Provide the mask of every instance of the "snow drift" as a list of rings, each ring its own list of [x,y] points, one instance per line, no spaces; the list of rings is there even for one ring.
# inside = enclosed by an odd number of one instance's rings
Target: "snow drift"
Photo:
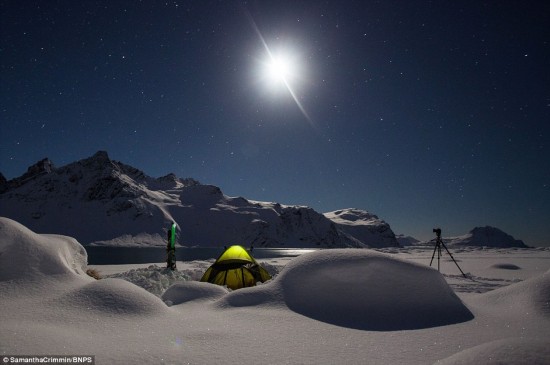
[[[163,293],[162,300],[169,305],[176,305],[193,301],[216,300],[230,292],[224,287],[208,283],[193,281],[189,281],[187,282],[182,282],[174,284]]]
[[[172,270],[168,268],[155,265],[151,265],[146,268],[132,269],[126,272],[110,275],[107,277],[112,278],[122,279],[138,286],[159,297],[171,286],[179,282],[191,280],[190,276],[185,272],[178,270]]]
[[[513,312],[517,315],[531,316],[535,315],[545,317],[550,319],[550,271],[546,271],[543,275],[526,280],[519,283],[501,288],[485,293],[474,301],[482,306],[497,307],[501,307],[507,312]]]
[[[4,217],[0,217],[0,281],[34,279],[42,277],[55,275],[70,276],[81,276],[86,277],[87,255],[86,251],[74,238],[56,235],[38,235],[19,223]]]
[[[550,349],[548,340],[533,338],[512,338],[488,342],[462,351],[436,363],[439,365],[469,365],[473,364],[496,365],[508,364],[521,365],[546,364],[550,358]]]
[[[86,310],[87,314],[99,315],[110,317],[115,316],[118,318],[145,315],[149,317],[165,313],[167,309],[166,305],[156,296],[129,282],[121,279],[108,278],[92,282],[76,289],[69,291],[54,301],[61,307],[71,307],[77,310]]]
[[[351,328],[382,331],[426,328],[467,321],[473,318],[472,314],[451,289],[441,274],[432,268],[396,259],[388,255],[364,250],[344,249],[319,251],[303,255],[290,262],[272,282],[256,287],[252,290],[232,292],[219,301],[220,306],[244,306],[265,304],[271,306],[277,303],[286,305],[290,309],[305,316],[328,323]]]

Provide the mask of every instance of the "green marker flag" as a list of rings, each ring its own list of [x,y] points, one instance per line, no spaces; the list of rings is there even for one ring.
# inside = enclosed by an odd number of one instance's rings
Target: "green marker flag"
[[[175,249],[175,245],[176,229],[176,223],[173,223],[171,227],[171,234],[170,243],[171,249]]]
[[[176,255],[175,251],[176,231],[176,224],[177,223],[173,222],[170,229],[168,230],[167,234],[168,238],[167,247],[167,268],[171,269],[172,270],[176,270]]]

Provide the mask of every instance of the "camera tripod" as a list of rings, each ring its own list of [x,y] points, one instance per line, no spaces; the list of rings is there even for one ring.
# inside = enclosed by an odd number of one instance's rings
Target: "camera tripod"
[[[442,239],[441,238],[441,229],[439,228],[435,228],[437,229],[433,229],[433,232],[437,234],[435,235],[437,236],[435,245],[434,249],[430,263],[430,267],[431,266],[435,255],[437,250],[437,267],[439,272],[440,270],[440,259],[442,255],[442,252],[441,247],[443,247],[447,252],[457,267],[465,278],[467,277],[458,264],[451,253],[447,248]]]

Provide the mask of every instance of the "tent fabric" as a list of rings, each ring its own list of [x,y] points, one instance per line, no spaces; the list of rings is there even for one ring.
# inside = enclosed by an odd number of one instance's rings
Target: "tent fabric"
[[[208,268],[200,280],[203,282],[208,282],[227,287],[234,290],[245,287],[255,286],[257,282],[264,282],[272,278],[268,272],[258,264],[248,251],[241,246],[236,245],[230,247],[223,252],[213,265]]]

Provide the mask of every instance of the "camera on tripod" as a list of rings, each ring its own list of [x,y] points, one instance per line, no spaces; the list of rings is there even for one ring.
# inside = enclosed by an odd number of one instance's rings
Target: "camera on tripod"
[[[430,263],[430,267],[431,266],[435,256],[435,255],[437,251],[437,260],[438,272],[440,269],[440,259],[442,255],[442,251],[441,248],[443,247],[462,274],[465,278],[467,277],[458,264],[451,253],[447,248],[444,243],[441,237],[441,229],[439,228],[433,228],[433,232],[436,233],[437,236],[434,249]]]

